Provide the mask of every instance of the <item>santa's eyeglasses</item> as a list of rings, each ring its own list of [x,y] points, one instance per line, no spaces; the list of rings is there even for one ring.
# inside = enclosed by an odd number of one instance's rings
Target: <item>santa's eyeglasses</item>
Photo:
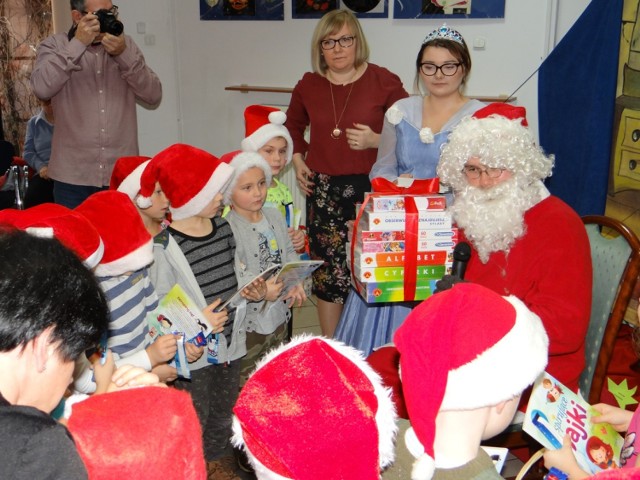
[[[461,171],[463,173],[470,179],[479,179],[484,172],[489,178],[499,178],[506,169],[507,168],[496,167],[492,167],[482,168],[475,166],[469,165],[465,165]]]

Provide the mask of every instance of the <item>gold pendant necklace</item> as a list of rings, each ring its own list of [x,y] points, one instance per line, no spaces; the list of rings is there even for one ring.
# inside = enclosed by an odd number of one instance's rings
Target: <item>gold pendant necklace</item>
[[[327,74],[327,78],[330,88],[333,110],[334,117],[335,127],[331,133],[331,137],[334,139],[338,139],[341,135],[342,131],[338,126],[344,114],[353,89],[354,83],[354,79],[357,74],[357,69],[353,76],[351,80],[351,86],[343,107],[342,111],[339,118],[336,118],[336,110],[334,96],[332,88],[332,83]]]

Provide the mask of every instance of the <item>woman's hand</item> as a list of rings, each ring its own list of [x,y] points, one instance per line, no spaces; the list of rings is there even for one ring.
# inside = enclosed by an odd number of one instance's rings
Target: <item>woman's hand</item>
[[[311,170],[307,166],[302,155],[298,153],[293,155],[292,162],[296,173],[296,177],[298,182],[299,187],[304,194],[308,197],[312,192],[312,188],[314,184],[311,180],[312,174]]]
[[[346,128],[346,134],[347,140],[352,150],[363,150],[371,148],[378,148],[380,135],[373,132],[368,125],[354,123],[354,128]]]

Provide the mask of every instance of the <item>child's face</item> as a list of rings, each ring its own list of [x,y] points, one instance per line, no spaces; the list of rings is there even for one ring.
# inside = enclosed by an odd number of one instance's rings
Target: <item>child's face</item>
[[[265,202],[268,188],[263,170],[258,167],[252,167],[244,172],[239,176],[231,196],[233,208],[238,214],[243,215],[259,212]]]
[[[165,219],[168,212],[170,203],[161,188],[159,182],[156,182],[154,191],[151,197],[151,206],[145,209],[139,209],[142,215],[156,222],[160,223]]]
[[[222,207],[223,197],[222,193],[217,193],[214,197],[209,203],[198,215],[198,216],[206,218],[213,218],[218,215]]]
[[[272,175],[275,177],[282,171],[286,164],[287,142],[283,137],[275,137],[270,140],[258,150],[258,153],[267,161],[271,168]]]

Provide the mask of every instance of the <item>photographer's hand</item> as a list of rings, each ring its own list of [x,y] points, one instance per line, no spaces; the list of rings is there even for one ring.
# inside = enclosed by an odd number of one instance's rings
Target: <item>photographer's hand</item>
[[[101,42],[106,52],[111,55],[114,56],[120,55],[126,48],[126,44],[124,35],[115,36],[105,32]]]
[[[100,24],[97,16],[91,13],[88,13],[80,18],[77,24],[77,27],[75,32],[75,36],[79,41],[88,46],[92,44],[96,38],[100,35]]]

